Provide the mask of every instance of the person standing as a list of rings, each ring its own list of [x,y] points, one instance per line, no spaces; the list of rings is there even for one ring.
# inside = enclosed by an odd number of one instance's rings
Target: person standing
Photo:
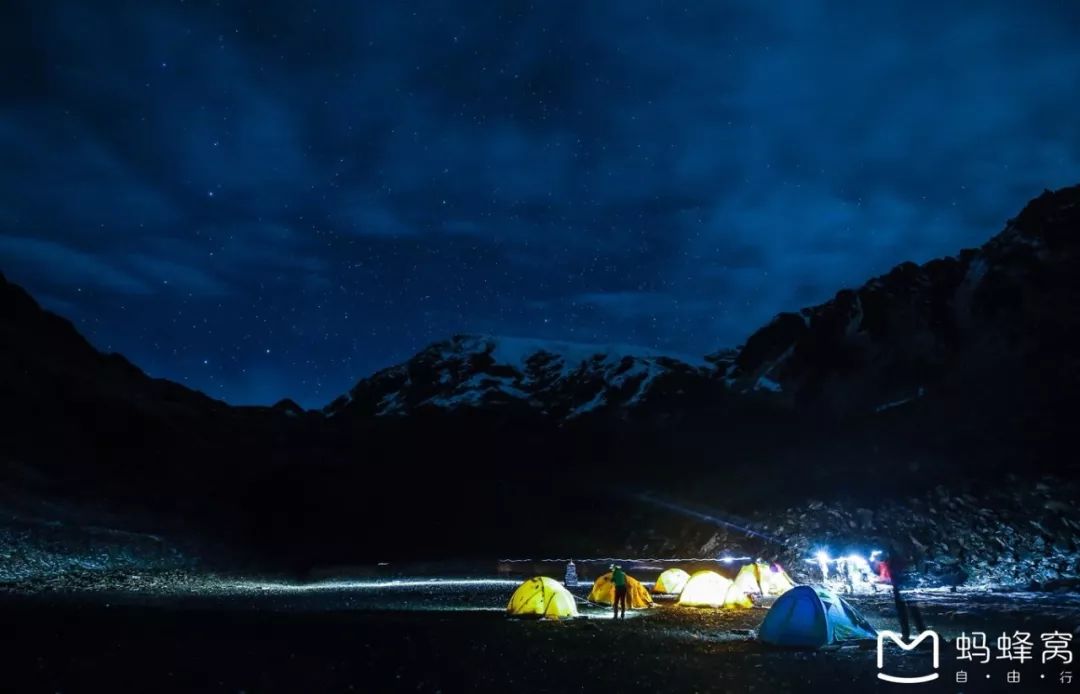
[[[849,591],[849,595],[854,595],[855,591],[853,571],[852,562],[846,558],[843,561],[843,575]]]
[[[615,588],[615,597],[613,605],[614,614],[614,618],[625,618],[626,605],[628,589],[627,582],[627,577],[621,566],[612,565],[612,582]]]
[[[889,547],[886,567],[891,580],[895,605],[903,637],[906,642],[910,637],[911,621],[920,634],[927,629],[920,611],[917,605],[902,595],[902,590],[909,586],[909,567],[905,556],[898,551],[896,545]]]
[[[576,568],[572,558],[567,565],[564,576],[564,585],[567,587],[576,587],[578,584]]]

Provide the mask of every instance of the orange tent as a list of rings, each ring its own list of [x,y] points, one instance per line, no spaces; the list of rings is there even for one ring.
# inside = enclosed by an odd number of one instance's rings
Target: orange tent
[[[587,599],[591,602],[609,605],[613,605],[615,597],[615,587],[612,581],[612,573],[608,572],[596,579]],[[647,589],[637,580],[627,575],[627,607],[634,609],[638,609],[651,606],[653,600]]]

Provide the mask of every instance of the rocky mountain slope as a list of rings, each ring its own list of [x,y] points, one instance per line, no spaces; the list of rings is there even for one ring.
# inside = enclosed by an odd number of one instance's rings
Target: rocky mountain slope
[[[53,525],[25,521],[25,514],[15,514],[9,526],[0,519],[3,549],[12,558],[50,556],[42,547],[87,548],[105,536],[82,520],[111,508],[116,523],[110,527],[117,538],[164,532],[174,538],[204,537],[250,537],[265,506],[247,490],[271,482],[303,452],[307,460],[318,459],[320,448],[312,434],[311,419],[288,408],[233,407],[175,383],[150,377],[120,355],[99,353],[68,321],[40,307],[27,292],[0,276],[0,490],[0,517],[10,510],[15,499],[37,499],[40,503],[33,517],[44,519],[46,499],[55,516]],[[59,518],[71,508],[97,509],[72,518]],[[60,555],[42,565],[63,566]],[[79,549],[76,558],[82,562],[87,551]]]
[[[0,454],[0,469],[13,476],[32,467],[58,480],[66,478],[74,485],[91,477],[150,475],[160,484],[174,464],[191,470],[190,454],[199,449],[219,452],[239,446],[253,446],[280,429],[281,412],[270,408],[237,408],[170,381],[149,377],[119,354],[103,354],[90,345],[67,320],[41,308],[29,294],[0,275],[0,419],[6,427]]]
[[[1074,309],[1080,296],[1080,186],[1046,193],[1029,203],[1003,230],[982,247],[921,265],[906,262],[857,289],[840,291],[831,301],[793,313],[783,313],[748,339],[745,346],[722,362],[723,378],[737,392],[766,388],[794,403],[825,407],[835,412],[883,411],[915,401],[935,391],[946,391],[977,372],[993,389],[1019,379],[1046,389],[1075,383],[1080,363],[1073,346],[1080,335],[1080,318]]]
[[[713,556],[719,553],[769,557],[815,581],[818,565],[807,561],[824,549],[833,556],[866,555],[875,548],[894,547],[908,557],[917,582],[927,586],[958,585],[983,588],[1051,589],[1076,586],[1080,577],[1080,517],[1076,482],[1053,477],[1026,479],[1018,475],[1007,475],[1000,487],[990,489],[976,483],[947,487],[940,485],[903,498],[887,498],[875,503],[804,498],[791,505],[759,509],[738,520],[761,534],[752,537],[731,527],[713,527],[681,517],[661,521],[643,517],[632,533],[631,547],[647,556]]]

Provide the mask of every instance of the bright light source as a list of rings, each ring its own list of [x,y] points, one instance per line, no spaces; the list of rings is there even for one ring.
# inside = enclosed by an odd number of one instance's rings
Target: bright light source
[[[823,549],[817,551],[815,556],[822,575],[822,582],[828,580],[829,565],[830,559],[827,550]]]
[[[388,580],[380,580],[332,581],[308,584],[261,583],[252,585],[265,590],[288,592],[303,592],[325,590],[351,590],[432,587],[495,586],[505,585],[510,586],[520,585],[521,581],[510,579],[392,579]]]

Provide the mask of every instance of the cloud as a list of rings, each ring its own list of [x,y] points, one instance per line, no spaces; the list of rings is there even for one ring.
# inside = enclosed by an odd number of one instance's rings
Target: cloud
[[[142,254],[133,254],[128,258],[131,265],[138,268],[144,277],[154,277],[159,284],[178,290],[189,292],[203,296],[217,296],[227,294],[229,290],[221,281],[199,268],[162,258],[153,257]]]
[[[5,207],[16,221],[44,229],[51,235],[68,239],[114,236],[127,233],[134,227],[157,229],[174,223],[180,215],[168,194],[143,177],[106,142],[93,136],[82,125],[62,120],[53,110],[37,107],[15,111],[12,118],[0,119],[0,146],[8,153],[9,175],[1,177]]]
[[[14,236],[0,235],[0,261],[16,277],[46,277],[51,282],[60,283],[72,288],[77,288],[88,285],[122,293],[137,294],[149,294],[152,290],[148,284],[136,276],[92,254],[47,240]]]
[[[348,233],[360,236],[393,237],[411,236],[419,230],[403,221],[397,214],[378,202],[365,195],[346,204],[343,211],[339,215],[340,223]]]
[[[678,301],[671,296],[652,292],[642,292],[625,291],[621,292],[590,292],[575,296],[574,302],[587,306],[593,307],[621,318],[630,318],[649,317],[666,314],[682,308],[678,306]]]
[[[7,165],[0,174],[0,261],[27,284],[93,319],[102,340],[213,390],[223,387],[238,398],[267,397],[245,373],[246,345],[258,341],[289,357],[258,372],[307,405],[345,389],[353,378],[449,333],[470,329],[661,346],[697,354],[738,342],[775,313],[823,300],[904,260],[923,260],[981,243],[1042,189],[1072,184],[1080,167],[1080,121],[1074,118],[1080,47],[1072,33],[1080,13],[1072,4],[1025,6],[1002,1],[958,8],[939,3],[735,2],[677,6],[555,0],[531,6],[458,3],[416,10],[395,3],[265,2],[258,7],[19,0],[0,29],[0,53],[12,67],[0,79],[10,98],[0,110],[0,143]],[[82,284],[126,295],[125,311],[65,293]],[[199,368],[208,352],[225,365],[212,382]],[[177,356],[146,346],[172,344]]]

